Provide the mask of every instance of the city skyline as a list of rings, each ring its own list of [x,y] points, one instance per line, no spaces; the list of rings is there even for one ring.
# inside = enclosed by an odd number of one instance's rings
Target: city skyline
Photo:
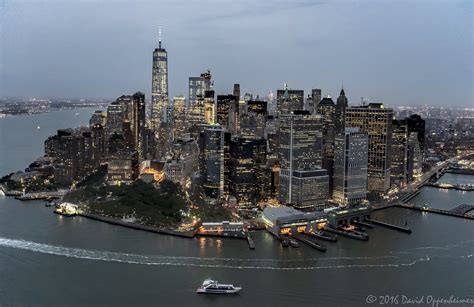
[[[158,25],[163,25],[163,46],[169,53],[169,73],[170,99],[174,96],[187,93],[188,78],[210,69],[216,82],[214,89],[218,95],[231,93],[233,83],[241,83],[243,93],[248,92],[264,96],[279,89],[286,81],[290,89],[304,89],[307,94],[311,88],[321,88],[323,97],[330,95],[335,98],[343,82],[351,105],[358,104],[361,96],[370,102],[382,102],[387,105],[442,105],[449,101],[451,106],[469,106],[472,102],[472,46],[468,41],[472,30],[466,23],[473,6],[467,2],[437,3],[427,6],[420,2],[414,3],[411,11],[403,3],[385,3],[372,8],[369,2],[351,3],[298,2],[292,3],[282,1],[253,4],[242,2],[231,5],[225,14],[208,15],[196,30],[183,20],[194,10],[192,4],[179,8],[183,11],[174,18],[157,16],[151,25],[139,18],[147,19],[148,10],[153,11],[154,5],[146,2],[137,10],[136,23],[129,23],[129,15],[125,19],[123,33],[113,27],[126,12],[133,13],[128,3],[104,5],[119,12],[106,24],[91,25],[95,33],[85,33],[83,27],[76,27],[78,21],[71,9],[77,9],[82,18],[92,18],[103,9],[86,17],[81,12],[91,4],[87,2],[60,4],[55,1],[43,1],[47,10],[38,3],[4,1],[1,5],[4,28],[0,41],[11,47],[4,50],[0,56],[2,75],[0,79],[0,96],[27,96],[112,99],[124,92],[143,91],[149,102],[151,89],[150,73],[151,53],[158,45]],[[459,30],[456,38],[443,36],[434,23],[437,11],[443,11],[451,21],[451,30]],[[61,28],[37,19],[45,16],[62,11],[57,23],[68,21],[72,24]],[[390,11],[395,15],[384,19],[384,34],[372,24],[375,15],[382,17]],[[220,3],[209,1],[201,4],[211,13],[222,8]],[[430,17],[423,25],[409,18],[411,13]],[[354,25],[360,29],[349,39],[336,30],[350,30]],[[440,62],[436,55],[455,49],[457,57],[444,57]],[[439,44],[436,49],[426,47],[442,36],[446,44]],[[407,24],[394,24],[397,14],[405,14],[404,20]],[[308,15],[315,17],[315,29],[308,29]],[[35,56],[24,55],[31,45],[42,47],[35,49]],[[41,30],[43,44],[35,43],[35,32]],[[354,46],[354,42],[365,30],[370,30],[365,38]],[[28,26],[21,27],[19,16],[30,19]],[[408,57],[403,53],[412,51],[407,44],[418,49]],[[329,22],[330,27],[316,27],[322,21]],[[162,2],[163,12],[170,8],[169,2]],[[16,26],[17,35],[13,36],[8,27]],[[193,13],[191,20],[197,20],[203,13]],[[261,27],[268,20],[272,21],[272,26]],[[260,29],[252,36],[252,25]],[[289,20],[300,15],[301,21]],[[369,18],[360,18],[369,11]],[[73,32],[67,33],[69,27],[74,27]],[[82,67],[80,71],[71,69],[78,66]],[[55,72],[45,76],[44,71]],[[35,8],[39,13],[31,16]],[[374,45],[374,37],[380,45]],[[83,40],[70,39],[77,36]],[[333,20],[345,20],[338,23]]]

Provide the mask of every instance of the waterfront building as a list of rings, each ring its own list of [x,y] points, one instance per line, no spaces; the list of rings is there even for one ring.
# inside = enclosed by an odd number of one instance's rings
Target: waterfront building
[[[277,90],[277,114],[288,114],[296,110],[304,110],[304,90],[292,90],[288,88],[287,84],[285,84],[283,89]]]
[[[407,143],[408,139],[408,133],[407,124],[406,120],[392,120],[392,132],[391,167],[390,177],[391,179],[391,185],[402,187],[402,186],[406,185],[408,177],[407,175],[408,167],[407,163],[408,145]]]
[[[323,149],[322,118],[320,115],[312,115],[307,111],[296,111],[291,114],[282,114],[279,119],[279,129],[278,136],[279,140],[278,155],[278,159],[280,163],[280,181],[279,198],[282,203],[286,204],[290,204],[298,208],[304,208],[313,209],[324,206],[328,196],[328,178],[326,170],[321,170]]]
[[[423,153],[425,149],[425,120],[421,118],[421,116],[417,114],[414,114],[407,118],[406,118],[408,130],[409,133],[416,133],[420,148]]]
[[[229,149],[229,192],[228,194],[236,198],[238,206],[247,208],[254,207],[260,198],[261,186],[265,181],[258,181],[259,176],[261,169],[266,163],[266,141],[263,139],[249,139],[238,137],[230,140]]]
[[[152,129],[157,133],[161,122],[166,122],[165,109],[169,106],[168,85],[168,64],[167,51],[162,46],[161,38],[160,36],[158,48],[153,51],[152,78],[151,112],[151,117]]]
[[[384,107],[382,103],[369,103],[371,104],[354,107],[348,107],[345,112],[345,123],[346,127],[358,127],[361,132],[367,133],[369,138],[368,159],[368,190],[384,193],[388,191],[390,187],[391,148],[392,140],[392,130],[393,110]]]
[[[423,154],[420,142],[419,142],[417,133],[413,132],[409,134],[407,145],[407,178],[408,182],[411,182],[419,180],[423,174],[422,171]]]
[[[210,125],[205,127],[200,134],[199,143],[199,149],[200,155],[199,159],[200,169],[200,175],[204,196],[207,198],[217,200],[222,198],[224,194],[224,131],[220,125]]]
[[[262,219],[267,229],[272,233],[276,235],[296,233],[305,233],[317,231],[323,229],[328,223],[328,217],[326,213],[318,211],[306,213],[290,207],[281,206],[283,207],[268,207],[263,210]]]
[[[346,128],[345,132],[336,135],[334,145],[335,149],[334,170],[334,183],[333,202],[341,206],[345,206],[359,204],[366,201],[367,193],[368,142],[368,137],[367,133],[361,132],[359,128]]]

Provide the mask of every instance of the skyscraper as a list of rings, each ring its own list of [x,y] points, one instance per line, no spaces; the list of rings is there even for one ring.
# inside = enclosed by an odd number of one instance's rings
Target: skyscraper
[[[211,125],[204,128],[204,129],[200,134],[199,142],[200,152],[199,162],[200,166],[200,171],[204,196],[210,199],[218,200],[222,198],[224,194],[224,130],[218,125]]]
[[[304,110],[304,90],[292,90],[288,88],[287,84],[285,84],[283,89],[277,90],[277,112],[280,114],[288,114],[296,110]]]
[[[322,168],[326,169],[329,179],[329,195],[332,196],[333,186],[333,180],[334,152],[334,147],[335,125],[334,123],[335,119],[335,105],[333,101],[330,97],[326,97],[321,100],[317,105],[317,114],[320,114],[323,118],[323,155]]]
[[[407,182],[407,145],[408,133],[406,120],[393,120],[392,125],[392,136],[391,159],[391,185],[404,186]]]
[[[238,99],[235,95],[217,95],[217,103],[216,120],[218,124],[235,134],[237,130],[237,124],[239,115],[238,110],[239,110]]]
[[[136,92],[132,97],[132,110],[131,129],[133,137],[133,141],[135,149],[138,153],[138,157],[140,161],[146,158],[145,135],[146,112],[145,107],[145,94],[141,92]]]
[[[245,114],[241,116],[241,121],[240,134],[244,137],[255,139],[261,139],[265,137],[265,132],[267,119],[268,115],[267,106],[267,101],[259,100],[251,100],[247,102],[247,109]]]
[[[416,133],[419,143],[421,151],[424,152],[425,144],[425,120],[421,118],[421,116],[417,114],[412,115],[406,119],[409,133]]]
[[[173,97],[173,135],[175,139],[181,137],[185,131],[186,123],[186,107],[185,109],[186,102],[186,98],[183,96],[177,96]]]
[[[162,121],[166,121],[167,118],[166,113],[166,109],[169,105],[168,86],[168,68],[167,51],[162,47],[161,36],[161,31],[160,29],[159,46],[153,52],[152,81],[151,111],[151,115],[152,129],[157,132]]]
[[[216,119],[215,104],[215,93],[213,90],[209,90],[205,92],[204,101],[204,120],[206,124],[211,125],[215,124]]]
[[[367,173],[368,151],[368,137],[366,133],[360,132],[359,128],[346,128],[344,133],[338,133],[335,138],[335,144],[334,174],[333,178],[334,182],[333,201],[342,206],[352,205],[361,203],[366,200],[367,192]]]
[[[343,88],[342,88],[339,96],[337,99],[335,113],[335,129],[336,133],[343,133],[345,130],[346,125],[345,124],[345,117],[346,109],[348,106],[348,100],[346,96],[345,97],[345,92]]]
[[[390,187],[391,148],[392,140],[392,131],[393,109],[384,108],[382,103],[371,103],[367,105],[354,107],[348,107],[345,112],[345,127],[359,127],[361,132],[367,132],[369,139],[368,164],[368,187],[369,191],[375,191],[385,193]]]
[[[206,90],[207,91],[211,90],[212,81],[211,80],[211,74],[209,70],[206,72],[201,74],[200,77],[189,77],[189,93],[187,111],[187,118],[189,126],[197,125],[201,125],[205,123],[204,112],[205,114],[205,108],[204,103]]]
[[[279,140],[278,158],[281,166],[280,175],[280,191],[279,195],[280,201],[286,204],[290,204],[298,208],[309,208],[313,209],[319,207],[324,206],[328,195],[328,177],[326,171],[321,169],[322,163],[323,136],[322,133],[322,117],[318,115],[312,115],[307,111],[294,111],[294,114],[281,114],[280,119],[279,130],[278,134]]]
[[[230,141],[229,178],[229,195],[236,197],[237,201],[239,207],[250,207],[256,204],[259,194],[259,187],[262,182],[257,182],[257,171],[261,165],[265,165],[266,161],[266,143],[264,139],[254,140],[238,137],[240,138],[235,138]]]

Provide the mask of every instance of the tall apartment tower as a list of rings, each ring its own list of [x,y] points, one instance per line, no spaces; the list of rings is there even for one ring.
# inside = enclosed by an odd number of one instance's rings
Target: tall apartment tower
[[[133,139],[133,143],[138,154],[139,160],[143,160],[146,156],[145,135],[146,112],[145,108],[145,94],[141,92],[137,92],[132,95],[132,109],[131,130]]]
[[[162,47],[161,36],[161,31],[160,29],[159,46],[153,52],[152,79],[151,111],[151,117],[152,129],[157,133],[161,122],[166,122],[167,118],[166,112],[169,106],[168,85],[168,66],[167,51]]]
[[[322,117],[318,115],[311,115],[309,111],[295,111],[291,114],[282,114],[280,117],[278,137],[279,141],[278,158],[280,162],[280,185],[279,198],[282,203],[288,204],[301,209],[313,209],[320,208],[324,206],[328,196],[328,178],[326,170],[321,168],[322,162],[323,146],[322,123]]]
[[[384,193],[388,191],[390,187],[390,180],[392,133],[393,109],[385,108],[382,103],[369,103],[371,104],[355,107],[348,107],[345,112],[345,127],[358,127],[361,132],[367,133],[369,138],[368,157],[368,190]]]
[[[341,206],[353,205],[362,203],[366,200],[367,192],[367,174],[368,152],[368,134],[361,132],[359,128],[346,128],[344,133],[337,134],[335,138],[335,148],[334,171],[333,181],[334,181],[333,201],[337,204]]]

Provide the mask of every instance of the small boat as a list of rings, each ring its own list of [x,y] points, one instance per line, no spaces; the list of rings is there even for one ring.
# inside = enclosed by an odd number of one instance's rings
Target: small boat
[[[208,279],[204,280],[203,284],[198,288],[196,292],[199,294],[207,294],[205,293],[214,294],[235,294],[239,292],[242,288],[241,287],[237,287],[231,284],[219,284],[219,282],[208,278]]]
[[[300,245],[295,239],[291,238],[288,239],[288,240],[291,247],[295,248],[299,248],[300,246]]]

